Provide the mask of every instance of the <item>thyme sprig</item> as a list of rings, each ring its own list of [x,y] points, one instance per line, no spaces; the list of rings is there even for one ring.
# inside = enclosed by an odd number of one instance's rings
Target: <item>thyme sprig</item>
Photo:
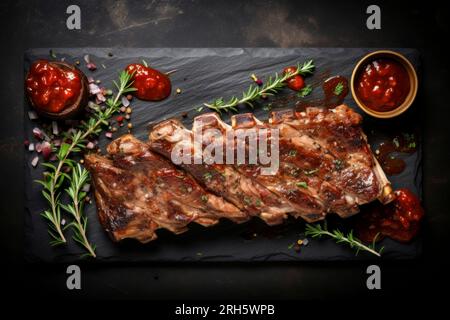
[[[377,238],[378,238],[379,234],[374,237],[373,242],[369,245],[364,244],[357,238],[353,234],[353,229],[346,235],[341,231],[337,229],[329,232],[325,224],[323,228],[320,223],[313,225],[307,223],[305,234],[306,236],[310,236],[314,238],[320,238],[323,236],[327,236],[332,238],[338,243],[346,243],[352,248],[356,250],[356,256],[361,250],[369,252],[379,257],[380,257],[384,247],[381,247],[378,251],[375,246]]]
[[[237,106],[244,103],[252,108],[255,108],[253,102],[257,99],[263,96],[270,96],[275,94],[281,90],[286,84],[286,80],[296,75],[305,75],[312,74],[315,67],[312,59],[301,64],[297,64],[296,72],[290,72],[280,75],[276,72],[274,77],[269,77],[262,86],[254,85],[250,85],[247,91],[243,92],[242,97],[233,96],[228,100],[226,101],[221,97],[210,103],[204,103],[203,105],[219,113],[223,111],[228,112],[232,111],[234,112],[238,112]],[[201,111],[200,107],[197,111]]]
[[[62,143],[57,153],[57,163],[53,164],[48,162],[43,164],[47,169],[42,180],[35,181],[43,186],[42,194],[49,204],[49,208],[41,214],[48,222],[48,231],[51,237],[50,245],[56,245],[67,244],[63,231],[61,213],[61,209],[64,208],[61,202],[62,191],[62,186],[66,181],[70,186],[68,190],[75,188],[73,176],[70,176],[62,170],[67,167],[74,171],[76,162],[71,157],[85,149],[87,138],[93,135],[99,135],[103,126],[108,125],[108,119],[121,108],[121,101],[120,99],[123,94],[136,90],[132,87],[132,75],[123,70],[119,75],[119,82],[113,81],[117,91],[116,97],[107,99],[105,110],[98,106],[92,107],[93,112],[89,119],[81,124],[78,129],[70,131],[66,136],[68,142]],[[75,228],[75,238],[77,230],[86,230],[85,226],[82,227],[75,219],[73,223],[67,225]],[[83,245],[88,246],[92,248],[88,242]]]

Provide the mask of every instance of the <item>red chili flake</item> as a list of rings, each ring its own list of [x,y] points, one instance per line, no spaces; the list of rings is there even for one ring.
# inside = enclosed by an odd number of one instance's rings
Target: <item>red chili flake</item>
[[[123,122],[124,118],[123,116],[119,116],[116,118],[117,122],[121,123],[119,122]]]

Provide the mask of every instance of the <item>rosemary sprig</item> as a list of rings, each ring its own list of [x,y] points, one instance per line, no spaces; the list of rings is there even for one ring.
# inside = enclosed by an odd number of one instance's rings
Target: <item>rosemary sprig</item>
[[[95,246],[88,241],[86,233],[88,218],[83,213],[83,204],[87,194],[83,190],[84,185],[89,182],[89,172],[78,163],[76,166],[72,168],[71,182],[70,186],[66,189],[66,193],[70,196],[71,202],[67,204],[61,204],[61,207],[66,211],[71,214],[74,220],[66,226],[68,227],[72,227],[74,231],[73,239],[87,250],[87,255],[96,258],[95,250]]]
[[[49,204],[49,208],[41,214],[47,220],[49,228],[49,233],[52,239],[50,245],[58,245],[67,243],[61,224],[61,190],[63,183],[67,180],[71,185],[73,182],[72,177],[63,171],[64,167],[75,168],[75,161],[69,158],[74,154],[81,152],[85,147],[88,136],[97,135],[101,132],[103,125],[108,125],[108,120],[114,113],[118,111],[121,105],[120,97],[124,94],[136,90],[131,87],[132,83],[132,74],[128,74],[125,70],[119,74],[119,83],[113,81],[118,91],[114,99],[109,97],[106,102],[106,109],[103,110],[99,107],[93,107],[94,111],[90,118],[85,122],[76,130],[72,131],[67,137],[71,142],[62,143],[56,157],[58,161],[55,165],[51,163],[42,163],[48,169],[44,174],[43,180],[35,181],[43,186],[42,194]]]
[[[261,87],[256,85],[250,85],[247,91],[243,93],[241,99],[233,95],[227,102],[222,98],[217,99],[211,103],[204,103],[203,105],[219,113],[223,111],[228,112],[232,111],[237,112],[238,111],[237,106],[241,104],[246,104],[252,108],[254,108],[253,102],[257,99],[263,96],[269,96],[274,94],[281,90],[286,85],[286,81],[291,77],[299,74],[302,75],[312,74],[315,66],[312,59],[301,64],[297,64],[296,72],[289,72],[282,75],[281,76],[276,72],[274,77],[270,77]],[[199,107],[198,111],[202,109]]]
[[[377,252],[375,245],[379,234],[377,234],[370,245],[365,245],[358,239],[353,235],[353,229],[346,235],[341,231],[336,229],[330,232],[326,226],[322,227],[319,223],[315,225],[307,224],[305,234],[307,236],[311,236],[314,238],[320,238],[323,236],[328,236],[336,240],[336,243],[346,243],[352,248],[356,250],[356,256],[360,250],[366,251],[380,257],[384,247],[380,248]]]

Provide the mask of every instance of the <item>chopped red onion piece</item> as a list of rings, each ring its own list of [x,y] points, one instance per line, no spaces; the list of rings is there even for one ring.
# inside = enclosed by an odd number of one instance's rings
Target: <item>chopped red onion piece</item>
[[[35,148],[36,152],[41,153],[42,149],[42,143],[36,143]]]
[[[34,111],[28,111],[28,115],[30,120],[35,120],[39,118],[36,112]]]
[[[88,69],[92,71],[96,70],[97,68],[95,64],[93,63],[88,63],[87,66]]]
[[[44,139],[44,135],[43,131],[36,127],[32,129],[34,130],[32,131],[35,138],[40,140]]]
[[[124,107],[128,107],[130,105],[130,101],[124,96],[122,96],[121,100],[122,104]]]
[[[52,121],[52,133],[55,135],[59,135],[59,129],[58,125],[56,121]]]
[[[88,83],[94,83],[95,81],[93,77],[88,77]]]
[[[46,141],[42,143],[42,154],[44,159],[47,160],[49,159],[50,155],[52,152],[52,148],[50,143]]]
[[[39,158],[40,157],[36,156],[32,159],[31,164],[34,168],[35,167],[37,166],[39,159]]]
[[[28,146],[28,151],[30,151],[30,152],[35,150],[35,146],[34,143],[30,143]]]
[[[107,138],[111,139],[112,137],[112,132],[106,132],[105,135]]]
[[[101,93],[97,93],[96,95],[96,99],[101,102],[107,101],[106,100],[105,96]]]
[[[89,90],[92,95],[95,95],[101,92],[101,91],[98,85],[94,84],[95,83],[90,83],[89,86]]]
[[[53,145],[56,147],[59,147],[61,144],[61,140],[60,139],[56,139],[53,141]]]
[[[82,191],[85,192],[89,192],[90,190],[90,184],[86,183],[88,184],[86,184],[82,187]]]
[[[92,150],[90,149],[94,149],[95,146],[93,142],[88,142],[86,146],[86,148]]]
[[[84,59],[87,64],[90,63],[90,57],[87,53],[85,56],[84,54]]]
[[[123,107],[119,107],[121,108],[119,109],[121,113],[124,113],[126,111],[126,107],[122,106]]]

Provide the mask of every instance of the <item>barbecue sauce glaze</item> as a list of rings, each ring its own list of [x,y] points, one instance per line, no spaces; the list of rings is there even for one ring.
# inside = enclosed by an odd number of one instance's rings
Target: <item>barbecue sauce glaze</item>
[[[424,211],[417,196],[407,189],[400,189],[395,191],[396,199],[392,202],[386,205],[378,203],[368,209],[357,217],[355,225],[358,236],[362,241],[369,242],[373,241],[376,235],[379,234],[378,240],[384,237],[388,237],[401,242],[408,242],[419,232],[420,222],[424,215]]]
[[[170,95],[171,91],[171,83],[169,77],[157,70],[148,67],[141,64],[131,64],[126,67],[126,70],[128,73],[133,75],[133,87],[137,89],[134,93],[136,97],[142,100],[153,101],[158,101],[162,100],[166,98]]]

